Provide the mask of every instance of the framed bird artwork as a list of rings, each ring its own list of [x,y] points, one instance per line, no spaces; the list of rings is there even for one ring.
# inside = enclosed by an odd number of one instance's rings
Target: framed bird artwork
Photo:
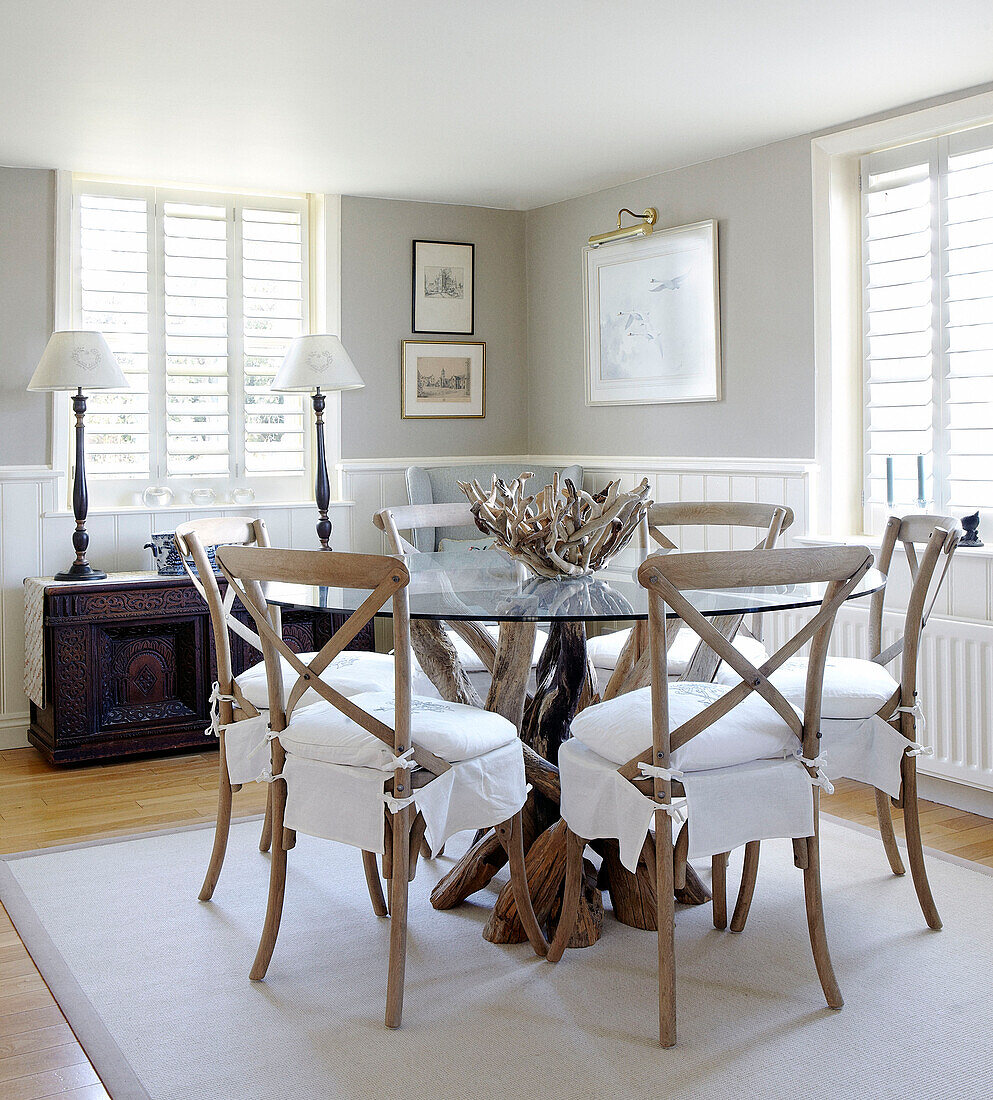
[[[586,304],[585,325],[587,405],[600,405],[714,401],[721,399],[721,365],[717,233],[717,222],[711,220],[654,232],[650,236],[584,249]]]

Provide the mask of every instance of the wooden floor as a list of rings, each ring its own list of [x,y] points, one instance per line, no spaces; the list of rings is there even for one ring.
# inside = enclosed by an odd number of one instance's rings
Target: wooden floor
[[[216,753],[187,755],[70,769],[48,767],[33,749],[0,751],[0,852],[7,853],[59,845],[85,839],[127,834],[214,819],[216,799]],[[66,1100],[94,1100],[108,1096],[4,911],[0,906],[0,1095],[6,1100],[38,1100],[56,1095]],[[921,804],[925,845],[993,867],[993,820],[927,802]],[[854,782],[841,781],[834,796],[824,800],[825,812],[862,824],[876,825],[871,791]],[[265,801],[265,785],[249,784],[235,798],[236,815],[262,813]],[[900,832],[900,814],[893,813]]]

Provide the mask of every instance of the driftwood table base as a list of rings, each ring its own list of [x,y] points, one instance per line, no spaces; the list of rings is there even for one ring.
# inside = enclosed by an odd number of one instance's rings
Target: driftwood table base
[[[537,687],[532,699],[526,693],[535,633],[534,623],[502,623],[492,669],[494,675],[485,706],[517,724],[524,745],[527,780],[533,786],[523,812],[526,874],[536,916],[550,937],[560,914],[566,860],[565,825],[559,814],[560,787],[557,763],[559,745],[570,736],[570,725],[577,712],[597,698],[595,675],[587,662],[585,625],[580,621],[555,621],[536,670]],[[635,876],[621,866],[615,841],[596,841],[590,846],[603,858],[599,872],[589,860],[584,861],[584,880],[579,916],[569,947],[587,947],[598,940],[604,916],[602,890],[609,892],[616,919],[638,928],[655,929],[654,846],[649,836]],[[430,898],[435,909],[451,909],[486,886],[506,862],[506,853],[492,829],[477,839],[457,865],[438,882]],[[412,643],[420,663],[445,698],[479,705],[440,623],[421,621],[412,633]],[[502,889],[483,933],[488,941],[500,943],[520,943],[526,939],[509,884]],[[685,884],[676,892],[677,900],[690,904],[703,904],[711,894],[688,865]],[[612,695],[632,688],[612,681]],[[647,641],[645,630],[637,630],[634,645]],[[631,654],[630,667],[634,672],[639,654]],[[640,686],[640,666],[631,686]]]

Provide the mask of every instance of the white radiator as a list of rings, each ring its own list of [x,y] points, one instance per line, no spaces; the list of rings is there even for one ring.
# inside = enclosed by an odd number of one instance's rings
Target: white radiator
[[[918,679],[919,700],[926,718],[926,729],[918,732],[919,739],[934,749],[934,757],[919,757],[918,766],[922,773],[993,791],[993,625],[931,616],[924,633]],[[868,609],[845,608],[838,614],[830,651],[838,656],[868,657]],[[770,652],[796,632],[809,615],[801,611],[776,613],[767,616],[764,631]],[[903,632],[903,615],[899,612],[886,612],[883,624],[883,646],[893,643]],[[899,669],[898,660],[890,669]]]

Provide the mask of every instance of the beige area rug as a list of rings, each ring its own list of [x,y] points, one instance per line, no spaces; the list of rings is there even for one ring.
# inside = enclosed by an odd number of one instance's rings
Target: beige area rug
[[[404,1028],[394,1033],[382,1027],[389,923],[371,914],[357,851],[302,836],[292,853],[282,931],[266,983],[247,981],[265,906],[267,858],[257,851],[258,822],[235,824],[228,857],[213,903],[195,900],[213,832],[201,828],[10,857],[0,863],[0,896],[115,1100],[317,1100],[472,1098],[476,1100],[578,1100],[588,1098],[988,1098],[993,1096],[993,878],[949,860],[930,859],[932,881],[946,924],[941,934],[925,930],[910,880],[890,876],[878,839],[828,821],[822,825],[827,927],[846,1006],[839,1014],[825,1009],[808,948],[800,874],[792,865],[790,844],[766,843],[749,926],[738,936],[712,929],[709,906],[677,911],[678,1047],[664,1052],[656,1044],[655,936],[619,925],[607,914],[602,940],[590,949],[569,951],[557,967],[536,959],[526,946],[494,946],[480,937],[492,893],[454,912],[436,913],[428,904],[428,891],[452,859],[422,865],[412,889]],[[733,859],[730,883],[736,889],[740,856]]]

